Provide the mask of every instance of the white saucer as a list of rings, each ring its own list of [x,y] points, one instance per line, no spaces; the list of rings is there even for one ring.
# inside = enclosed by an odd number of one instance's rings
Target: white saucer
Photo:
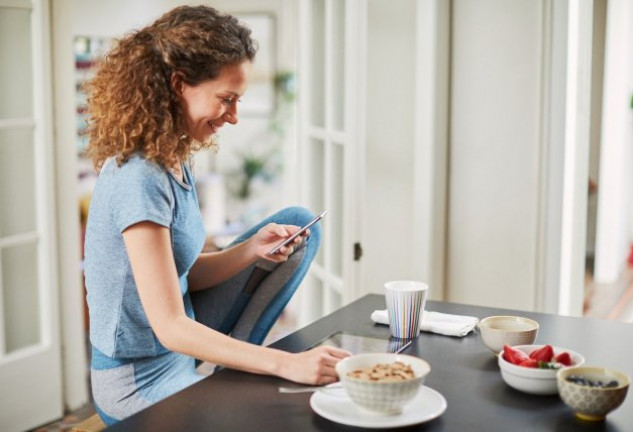
[[[335,389],[320,391],[313,394],[310,400],[311,407],[317,414],[331,421],[346,425],[368,428],[382,428],[399,427],[417,424],[429,421],[439,416],[446,410],[447,404],[446,400],[439,392],[423,385],[414,399],[404,407],[402,413],[395,415],[389,415],[373,414],[360,408],[352,402],[342,389]]]

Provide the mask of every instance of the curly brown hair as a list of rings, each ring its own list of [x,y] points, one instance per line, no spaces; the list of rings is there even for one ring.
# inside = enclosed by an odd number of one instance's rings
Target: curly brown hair
[[[250,30],[233,17],[206,6],[181,6],[170,11],[148,26],[124,36],[103,58],[94,78],[83,86],[88,94],[88,129],[89,143],[86,153],[99,171],[107,158],[115,156],[119,165],[128,160],[131,155],[138,152],[165,167],[173,167],[188,159],[192,153],[211,144],[203,144],[184,136],[184,121],[177,96],[170,85],[170,79],[173,73],[179,73],[188,85],[195,85],[218,76],[223,67],[254,59],[257,47]]]

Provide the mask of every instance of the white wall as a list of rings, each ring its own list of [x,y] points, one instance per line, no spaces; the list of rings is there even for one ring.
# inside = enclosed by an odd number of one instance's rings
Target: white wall
[[[502,0],[472,1],[453,1],[451,84],[447,276],[447,299],[456,302],[523,309],[534,309],[536,296],[539,207],[541,82],[542,64],[542,1],[509,2]]]
[[[73,0],[71,9],[72,17],[72,31],[76,35],[111,37],[119,37],[132,30],[149,24],[167,10],[174,1],[166,0],[137,0],[133,2],[122,0],[110,0],[106,1],[94,0]]]
[[[631,170],[633,166],[633,113],[630,104],[633,91],[633,3],[627,0],[608,0],[603,99],[598,214],[598,220],[594,274],[595,281],[599,283],[611,283],[617,279],[625,265],[633,235],[633,200],[631,196],[633,190]]]

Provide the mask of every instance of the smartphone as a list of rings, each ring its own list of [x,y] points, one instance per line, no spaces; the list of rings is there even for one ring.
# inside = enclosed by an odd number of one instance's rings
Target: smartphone
[[[327,210],[324,210],[319,214],[307,224],[280,244],[268,252],[267,251],[267,255],[272,255],[278,252],[282,246],[286,246],[292,243],[295,239],[320,220],[327,212]]]

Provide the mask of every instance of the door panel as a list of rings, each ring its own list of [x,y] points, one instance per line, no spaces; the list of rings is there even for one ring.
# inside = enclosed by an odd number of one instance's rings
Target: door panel
[[[6,330],[5,341],[5,353],[9,355],[20,349],[39,344],[43,341],[40,332],[41,323],[39,311],[41,304],[38,288],[37,274],[39,270],[37,245],[34,243],[3,248],[0,265],[2,277],[1,283],[3,288],[4,324]]]
[[[36,228],[36,204],[35,181],[35,168],[34,140],[33,131],[29,128],[17,128],[0,128],[0,195],[3,201],[11,205],[0,205],[0,237],[6,237],[35,232]]]
[[[333,5],[334,10],[333,13],[331,29],[332,33],[332,95],[337,99],[337,103],[333,104],[331,113],[333,126],[334,130],[345,131],[345,109],[346,103],[345,98],[340,96],[345,94],[345,75],[346,71],[345,64],[345,32],[346,28],[345,17],[345,1],[336,1]]]
[[[332,210],[332,217],[329,224],[332,239],[338,239],[343,238],[344,230],[344,221],[343,216],[345,209],[345,191],[341,188],[332,187],[332,195],[330,201],[330,207]],[[345,159],[344,149],[343,145],[333,145],[331,158],[332,160],[331,181],[333,185],[341,185],[345,184],[344,175],[345,171],[344,165]],[[344,273],[345,251],[345,245],[340,242],[334,242],[331,255],[332,261],[331,270],[337,276],[343,279]]]
[[[311,51],[310,68],[310,82],[311,90],[310,106],[309,110],[310,114],[310,124],[317,127],[323,127],[325,123],[325,69],[326,59],[324,30],[326,25],[325,10],[326,1],[322,0],[311,0],[310,5],[312,10],[312,14],[310,46]]]
[[[32,51],[31,20],[31,10],[27,8],[17,8],[1,7],[2,2],[0,2],[0,64],[3,68],[0,77],[0,119],[29,117],[33,116],[33,63],[30,55]]]
[[[314,211],[318,213],[321,209],[325,209],[325,193],[323,180],[325,173],[325,157],[324,144],[323,140],[316,138],[310,138],[307,151],[309,163],[306,168],[307,180],[309,185],[308,196],[305,198],[307,202],[306,206]],[[320,248],[314,262],[324,267],[324,248]],[[322,227],[325,223],[324,219],[321,223]],[[329,213],[326,217],[329,219],[331,215]]]

